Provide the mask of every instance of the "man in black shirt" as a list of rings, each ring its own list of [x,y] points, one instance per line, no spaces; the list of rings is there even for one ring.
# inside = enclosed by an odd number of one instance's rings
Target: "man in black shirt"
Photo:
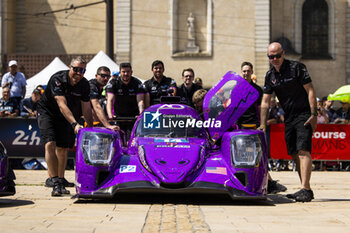
[[[108,121],[104,111],[99,101],[102,97],[103,87],[106,86],[111,76],[110,74],[110,70],[107,66],[102,66],[98,68],[95,77],[97,78],[89,80],[90,88],[90,100],[95,114],[99,121],[107,128],[114,130],[119,130],[119,126],[111,125]]]
[[[308,202],[312,200],[314,196],[310,186],[310,182],[312,167],[311,151],[312,145],[312,136],[313,132],[316,128],[317,122],[317,112],[315,92],[312,83],[311,79],[304,64],[294,61],[284,59],[285,54],[280,43],[274,42],[269,45],[267,55],[272,66],[270,70],[266,73],[264,89],[264,93],[261,106],[261,126],[258,128],[265,131],[271,95],[274,91],[278,98],[285,113],[285,136],[288,153],[296,163],[301,183],[302,189],[296,193],[287,195],[288,198],[292,198],[297,201]]]
[[[255,129],[259,126],[260,122],[259,113],[260,115],[260,106],[263,94],[263,90],[256,84],[253,82],[252,77],[253,71],[253,67],[252,63],[246,61],[241,64],[241,73],[243,78],[259,92],[259,96],[258,98],[246,111],[237,121],[236,124],[242,129]],[[269,172],[268,174],[268,184],[267,189],[268,193],[274,193],[283,192],[287,190],[287,188],[283,185],[272,179]]]
[[[177,93],[176,93],[181,99],[181,103],[194,107],[194,105],[192,101],[192,97],[195,91],[196,91],[203,88],[202,87],[198,85],[193,83],[194,77],[194,72],[192,68],[187,68],[182,71],[182,79],[184,83],[177,89]]]
[[[161,96],[167,96],[171,93],[174,97],[176,94],[176,81],[171,78],[169,78],[163,75],[164,71],[164,65],[162,61],[158,60],[157,60],[152,63],[152,67],[153,77],[145,82],[144,85],[146,93],[145,98],[145,103],[146,107],[151,106],[149,105],[159,104]]]
[[[252,85],[259,93],[259,97],[246,111],[237,121],[236,123],[240,128],[244,128],[245,124],[249,126],[249,128],[257,128],[259,125],[260,121],[259,116],[261,100],[262,100],[263,90],[256,84],[252,81],[251,76],[253,73],[253,65],[249,62],[243,62],[241,65],[241,69],[242,77]]]
[[[59,196],[70,193],[65,187],[73,185],[64,179],[64,174],[67,161],[68,149],[74,146],[75,140],[75,136],[82,127],[78,122],[83,114],[88,126],[92,126],[92,119],[90,99],[90,90],[88,81],[83,76],[86,66],[86,61],[80,57],[72,59],[69,70],[56,72],[50,79],[44,93],[38,102],[37,106],[38,114],[38,124],[40,131],[42,140],[45,145],[45,157],[48,167],[48,173],[50,177],[46,182],[49,187],[53,182],[53,187],[52,196]]]
[[[112,79],[110,83],[106,86],[107,98],[107,114],[110,119],[117,117],[136,117],[143,112],[144,108],[144,96],[145,92],[143,88],[142,82],[136,78],[132,76],[133,71],[130,63],[121,63],[120,68],[119,77]],[[128,134],[132,128],[134,122],[126,122],[124,123],[120,122],[119,125],[122,130]]]

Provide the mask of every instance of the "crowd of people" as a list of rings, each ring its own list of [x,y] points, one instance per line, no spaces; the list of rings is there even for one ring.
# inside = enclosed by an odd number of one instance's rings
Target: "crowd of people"
[[[178,87],[175,80],[164,75],[165,67],[163,61],[157,60],[151,64],[152,77],[143,83],[138,79],[132,76],[133,72],[131,63],[120,63],[120,70],[111,72],[108,67],[102,66],[97,69],[95,79],[88,81],[84,76],[86,69],[86,61],[79,56],[71,60],[68,70],[56,72],[50,79],[45,90],[40,86],[35,88],[30,98],[24,99],[26,91],[26,81],[24,76],[21,72],[17,72],[17,62],[13,60],[9,62],[9,72],[4,75],[1,80],[2,94],[0,105],[0,117],[24,116],[37,117],[42,140],[45,147],[45,157],[48,167],[48,177],[45,185],[53,188],[51,196],[59,196],[70,193],[65,187],[70,187],[74,184],[65,180],[64,175],[68,153],[68,149],[74,145],[75,136],[84,124],[90,128],[97,122],[107,128],[114,130],[121,130],[128,135],[134,123],[122,122],[117,125],[112,125],[109,120],[116,119],[122,117],[137,118],[148,106],[161,103],[161,98],[168,96],[178,96],[181,103],[194,107],[201,114],[203,110],[203,100],[206,92],[203,88],[202,78],[196,77],[193,68],[185,68],[181,74],[183,83]],[[299,192],[287,196],[298,201],[307,202],[314,198],[310,185],[311,167],[311,138],[317,123],[336,123],[347,124],[350,120],[350,103],[342,103],[342,107],[336,110],[331,107],[333,103],[325,97],[316,101],[315,92],[309,75],[305,66],[301,63],[284,59],[285,53],[280,43],[270,43],[267,54],[272,68],[267,72],[263,89],[256,84],[252,63],[246,61],[241,64],[241,74],[259,93],[259,98],[236,122],[237,128],[253,128],[265,131],[268,126],[274,123],[285,123],[286,128],[285,135],[288,152],[296,163],[302,187]],[[275,193],[287,190],[284,186],[273,180],[269,174],[268,193]]]

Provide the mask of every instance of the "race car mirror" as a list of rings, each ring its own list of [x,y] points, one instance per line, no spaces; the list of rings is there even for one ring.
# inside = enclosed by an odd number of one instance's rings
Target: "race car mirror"
[[[259,95],[258,91],[244,79],[236,73],[229,71],[224,75],[216,85],[209,90],[204,99],[203,106],[205,120],[209,120],[217,122],[221,122],[219,127],[214,127],[218,124],[208,127],[209,133],[213,140],[218,140],[222,136],[224,132],[228,131],[242,114],[258,99]]]

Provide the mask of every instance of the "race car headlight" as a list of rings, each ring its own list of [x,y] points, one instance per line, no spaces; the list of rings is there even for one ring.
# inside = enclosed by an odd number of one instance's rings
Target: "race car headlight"
[[[91,132],[85,132],[82,138],[82,148],[85,163],[86,163],[90,165],[108,165],[110,162],[114,154],[114,146],[113,148],[114,136],[111,134]]]
[[[260,162],[262,156],[263,150],[261,140],[259,135],[255,134],[250,134],[252,135],[245,135],[235,136],[231,138],[231,152],[233,163],[237,166],[258,166]]]
[[[144,146],[138,146],[138,152],[139,158],[142,164],[147,170],[147,171],[152,172],[146,161],[145,155],[145,151],[143,147]]]
[[[204,161],[205,157],[205,149],[202,145],[199,152],[199,160],[197,165],[195,169],[193,170],[195,171],[201,167]]]

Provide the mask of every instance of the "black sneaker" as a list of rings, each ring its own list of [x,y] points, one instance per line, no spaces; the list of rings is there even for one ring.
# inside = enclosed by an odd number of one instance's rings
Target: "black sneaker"
[[[314,200],[314,195],[312,190],[302,189],[293,194],[287,194],[286,197],[291,199],[295,199],[297,201],[306,202],[310,202],[313,198]]]
[[[281,192],[283,192],[287,190],[287,188],[283,185],[274,180],[268,180],[268,184],[267,189],[268,194],[275,194]]]
[[[74,187],[75,186],[74,183],[68,182],[64,177],[63,179],[63,183],[64,187]]]
[[[312,190],[302,189],[301,190],[301,191],[295,198],[296,201],[299,202],[310,202],[313,198],[314,200],[314,195]]]
[[[70,191],[65,188],[64,181],[66,179],[62,178],[59,178],[59,182],[61,185],[60,190],[62,194],[70,194]]]
[[[54,181],[53,183],[52,178],[47,178],[45,182],[45,187],[54,187]]]
[[[53,188],[51,195],[52,196],[62,196],[61,187],[63,186],[62,184],[56,176],[55,178],[51,178],[51,179],[54,183]]]

